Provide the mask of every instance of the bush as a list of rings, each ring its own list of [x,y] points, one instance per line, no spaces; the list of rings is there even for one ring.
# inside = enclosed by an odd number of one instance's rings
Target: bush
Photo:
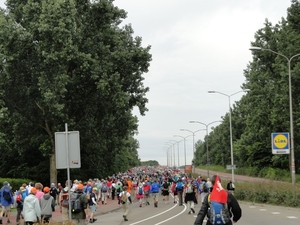
[[[4,178],[0,178],[0,181],[1,187],[6,180],[10,185],[11,186],[13,191],[19,190],[19,189],[22,185],[24,183],[28,184],[31,181],[27,179],[20,179]]]
[[[300,188],[299,184],[294,187],[290,183],[274,181],[268,182],[236,182],[235,185],[236,189],[235,192],[235,196],[238,200],[247,201],[255,203],[262,203],[278,205],[293,207],[300,207]]]

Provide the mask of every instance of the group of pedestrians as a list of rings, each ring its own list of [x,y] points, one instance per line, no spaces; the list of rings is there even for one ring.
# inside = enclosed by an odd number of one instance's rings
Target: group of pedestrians
[[[60,183],[56,185],[52,183],[50,187],[45,187],[40,183],[35,183],[24,184],[19,189],[16,199],[17,203],[17,214],[16,221],[19,225],[23,218],[26,225],[30,225],[36,222],[42,221],[47,224],[51,219],[56,204],[58,203],[63,222],[69,221],[69,208],[73,224],[83,225],[87,222],[92,223],[96,222],[95,213],[101,205],[106,205],[109,198],[116,201],[123,209],[123,216],[124,221],[128,221],[128,216],[130,213],[130,204],[137,200],[139,207],[153,205],[155,208],[159,206],[159,201],[161,194],[164,204],[170,204],[170,193],[174,198],[174,204],[181,206],[186,203],[189,215],[195,213],[195,204],[203,204],[194,225],[202,224],[204,214],[207,213],[207,205],[209,205],[209,197],[213,190],[214,178],[210,182],[209,178],[205,179],[201,177],[195,178],[189,177],[184,173],[166,168],[159,170],[155,167],[139,167],[123,174],[120,173],[104,179],[90,179],[85,182],[80,180],[66,181],[64,188]],[[10,223],[9,217],[10,207],[14,200],[11,192],[11,202],[6,201],[3,196],[4,190],[10,190],[11,188],[7,182],[4,182],[0,197],[1,197],[2,210],[0,214],[0,224],[2,224],[3,212],[7,214],[7,222]],[[230,199],[234,221],[239,219],[239,213],[238,204],[233,196],[234,184],[230,181],[226,187],[230,192],[228,199]],[[78,198],[80,202],[80,208],[74,210],[73,205],[69,207],[69,198],[72,203]],[[201,195],[201,199],[197,198]]]
[[[3,222],[3,213],[7,219],[7,223],[11,223],[10,218],[11,205],[16,204],[17,212],[16,221],[19,225],[22,217],[26,225],[31,225],[37,222],[41,222],[48,223],[50,219],[55,208],[55,202],[54,198],[50,194],[50,187],[45,187],[40,183],[36,183],[34,187],[30,186],[33,184],[28,185],[24,184],[18,190],[14,198],[13,193],[11,187],[7,181],[5,181],[0,191],[0,196],[2,208],[0,215],[0,224],[4,223]]]

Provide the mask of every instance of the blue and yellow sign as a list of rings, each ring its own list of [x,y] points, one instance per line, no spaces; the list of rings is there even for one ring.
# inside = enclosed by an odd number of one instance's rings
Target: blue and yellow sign
[[[288,154],[290,153],[289,144],[289,133],[287,132],[283,132],[281,133],[273,133],[271,134],[272,146],[272,153],[275,154]]]

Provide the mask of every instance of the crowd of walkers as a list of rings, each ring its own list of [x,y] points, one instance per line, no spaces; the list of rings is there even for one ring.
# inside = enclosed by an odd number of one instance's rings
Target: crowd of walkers
[[[80,180],[66,181],[64,185],[52,183],[50,187],[45,187],[40,183],[35,183],[23,184],[15,194],[10,191],[10,199],[5,199],[3,193],[11,189],[8,182],[4,182],[0,195],[2,208],[0,215],[0,225],[5,213],[7,217],[7,223],[10,223],[10,209],[11,205],[16,205],[17,209],[17,214],[16,221],[18,225],[23,218],[26,225],[31,225],[36,222],[42,221],[47,224],[50,220],[57,204],[62,215],[62,221],[65,222],[69,220],[69,202],[74,200],[73,195],[80,196],[74,198],[79,198],[81,207],[76,213],[72,211],[71,218],[73,223],[83,225],[87,221],[92,224],[97,220],[94,216],[98,208],[107,204],[108,197],[124,208],[123,219],[127,222],[130,211],[129,205],[135,202],[141,207],[152,205],[154,207],[159,207],[159,196],[162,195],[164,204],[170,204],[169,194],[173,195],[171,203],[177,204],[181,206],[186,203],[188,210],[188,214],[195,213],[195,204],[200,204],[205,200],[207,195],[212,191],[213,185],[209,178],[205,179],[201,177],[194,178],[179,170],[173,170],[167,167],[152,167],[136,167],[126,172],[110,176],[102,179],[96,178],[85,181]],[[235,186],[231,183],[226,186],[233,193]]]

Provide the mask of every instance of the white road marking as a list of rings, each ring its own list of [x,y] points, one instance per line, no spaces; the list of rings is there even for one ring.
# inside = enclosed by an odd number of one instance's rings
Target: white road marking
[[[251,206],[248,208],[256,208],[256,206]]]
[[[174,206],[167,210],[155,215],[142,220],[136,222],[129,225],[133,225],[138,224],[151,219],[161,215],[171,210],[176,207],[178,207],[178,206],[176,203]],[[186,205],[184,203],[184,205],[186,209]]]
[[[186,206],[184,203],[184,209],[178,214],[165,220],[155,224],[155,225],[159,225],[172,219],[179,216],[180,215],[186,210]]]
[[[292,219],[297,219],[299,217],[291,216],[287,216],[287,218]]]
[[[261,211],[267,211],[267,209],[258,209]]]
[[[272,212],[272,214],[280,214],[280,212]]]

